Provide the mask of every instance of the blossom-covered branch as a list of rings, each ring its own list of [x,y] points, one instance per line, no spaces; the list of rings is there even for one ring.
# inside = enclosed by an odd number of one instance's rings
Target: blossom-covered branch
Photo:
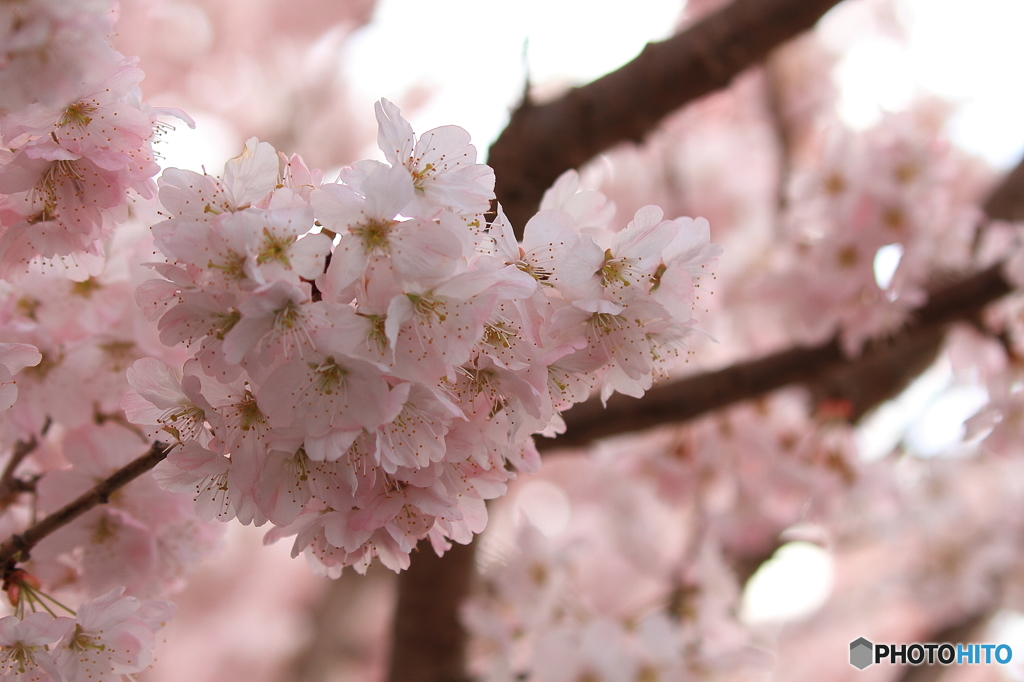
[[[554,440],[542,439],[537,441],[538,450],[580,446],[599,438],[669,423],[682,422],[718,408],[756,397],[790,384],[812,385],[835,397],[842,397],[852,401],[855,415],[862,415],[876,404],[890,397],[927,366],[941,342],[944,327],[951,322],[976,320],[985,306],[1015,289],[1003,276],[1001,266],[997,265],[933,291],[927,303],[915,312],[908,327],[888,339],[868,344],[860,356],[850,359],[844,355],[837,338],[819,347],[791,348],[761,358],[652,388],[641,402],[631,402],[612,397],[605,409],[595,400],[579,405],[564,416],[567,432]],[[1023,160],[990,194],[983,207],[988,217],[994,220],[1013,220],[1024,214],[1024,164]],[[891,383],[883,391],[876,390],[887,381]],[[900,373],[900,380],[892,382],[895,373]],[[835,387],[836,382],[845,384],[840,390]]]
[[[814,25],[839,0],[738,0],[670,39],[648,44],[641,54],[621,68],[585,86],[575,88],[553,102],[536,106],[526,99],[513,114],[509,124],[489,150],[488,162],[496,171],[495,193],[514,226],[523,226],[539,205],[544,192],[564,171],[581,166],[596,155],[622,141],[640,142],[665,116],[697,98],[726,86],[740,72],[763,59],[772,49]]]
[[[147,453],[137,458],[127,465],[116,471],[87,492],[57,511],[49,515],[23,532],[12,536],[0,545],[0,566],[10,568],[14,563],[26,560],[33,547],[44,538],[95,507],[108,501],[113,493],[153,468],[167,456],[171,447],[156,441]]]
[[[933,293],[928,303],[917,311],[913,323],[891,339],[868,344],[860,357],[847,359],[837,340],[812,348],[790,348],[768,356],[652,388],[640,402],[610,398],[606,409],[593,399],[565,414],[567,432],[554,440],[538,440],[538,449],[581,446],[600,438],[669,423],[678,423],[743,400],[751,399],[790,384],[818,384],[839,371],[861,376],[878,376],[869,371],[905,350],[930,346],[936,330],[952,322],[975,319],[984,306],[1011,292],[1013,288],[1001,274],[1001,266],[994,266]]]

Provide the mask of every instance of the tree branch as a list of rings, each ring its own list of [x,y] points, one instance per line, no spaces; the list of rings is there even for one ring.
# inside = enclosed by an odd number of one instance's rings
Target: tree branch
[[[321,590],[307,612],[309,637],[305,645],[291,656],[288,668],[277,682],[331,682],[339,679],[339,669],[354,666],[366,666],[376,662],[373,657],[376,652],[365,647],[366,638],[374,636],[373,627],[368,630],[364,620],[358,614],[372,604],[375,609],[381,593],[393,594],[397,577],[393,572],[379,564],[373,564],[364,576],[352,571],[344,571],[338,579],[321,579],[320,585]]]
[[[469,592],[475,565],[475,542],[468,545],[455,544],[443,557],[438,557],[424,540],[409,569],[399,576],[398,601],[393,623],[392,649],[388,682],[468,682],[464,659],[466,643],[466,635],[457,610]]]
[[[137,458],[112,474],[93,488],[59,510],[49,515],[20,534],[13,535],[0,546],[0,566],[5,572],[16,564],[27,560],[32,549],[45,537],[100,504],[106,503],[114,492],[153,468],[166,457],[172,447],[156,441],[147,453]]]
[[[712,372],[705,373],[651,389],[640,402],[623,395],[613,395],[606,410],[594,399],[576,406],[564,414],[567,431],[555,439],[538,439],[537,445],[540,450],[586,445],[595,439],[669,423],[679,423],[732,403],[753,398],[791,384],[806,384],[831,397],[846,397],[854,403],[854,418],[863,415],[867,410],[892,395],[930,363],[941,344],[945,326],[954,321],[977,320],[984,306],[1011,292],[1014,287],[1001,276],[1001,265],[996,265],[931,293],[928,303],[914,313],[912,321],[895,336],[868,344],[859,358],[847,359],[842,353],[836,340],[815,348],[794,348]],[[989,219],[1012,220],[1024,215],[1024,158],[991,193],[982,206]]]
[[[0,510],[5,509],[24,489],[24,483],[15,477],[16,470],[27,455],[31,453],[37,446],[37,439],[33,437],[28,441],[17,441],[9,459],[0,477]]]
[[[1000,183],[992,192],[982,206],[986,215],[993,220],[1017,221],[1024,220],[1024,160],[1022,160]]]
[[[1014,288],[1002,277],[1000,264],[932,293],[928,303],[916,311],[910,324],[893,337],[868,344],[859,358],[848,359],[836,339],[817,347],[788,349],[771,355],[653,388],[640,400],[621,395],[612,396],[604,409],[598,400],[588,400],[565,413],[566,432],[555,439],[538,439],[538,448],[544,450],[560,447],[583,446],[598,438],[670,423],[682,422],[733,403],[757,397],[790,384],[822,384],[841,374],[864,377],[884,374],[897,357],[903,362],[940,342],[943,328],[951,322],[975,319],[985,305],[1011,292]],[[841,396],[860,400],[859,411],[875,401],[871,387],[864,387],[864,396]]]
[[[622,141],[640,142],[664,117],[689,102],[727,85],[740,72],[763,59],[772,49],[814,25],[838,0],[738,0],[706,17],[687,30],[663,42],[649,43],[633,61],[589,84],[573,89],[557,100],[540,106],[525,100],[512,115],[510,123],[490,148],[488,160],[496,175],[495,193],[518,234],[539,205],[544,192],[563,171],[582,165],[596,155]]]

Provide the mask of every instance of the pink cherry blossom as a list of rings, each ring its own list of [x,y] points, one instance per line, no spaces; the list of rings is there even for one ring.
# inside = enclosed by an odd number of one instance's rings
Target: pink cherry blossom
[[[57,665],[68,680],[101,680],[109,682],[121,682],[123,676],[141,672],[152,663],[155,634],[173,614],[173,605],[167,602],[149,602],[145,606],[136,598],[123,596],[123,587],[80,605],[77,611],[74,631],[67,634],[60,643],[56,659]]]
[[[47,650],[47,645],[52,645],[72,631],[76,625],[73,619],[64,617],[57,618],[38,611],[21,620],[13,616],[0,617],[0,671],[4,678],[24,682],[60,682],[64,679],[55,664],[51,652]]]
[[[26,367],[37,365],[43,358],[36,348],[27,344],[0,343],[0,412],[13,406],[17,399],[17,388],[13,380],[13,376]]]
[[[418,138],[397,107],[385,98],[374,106],[379,127],[378,145],[391,165],[405,167],[411,176],[416,192],[411,203],[411,214],[431,215],[442,207],[449,207],[457,213],[479,214],[489,209],[489,201],[493,198],[494,175],[489,167],[476,164],[476,148],[469,143],[469,134],[463,129],[456,126],[445,126],[428,131]]]

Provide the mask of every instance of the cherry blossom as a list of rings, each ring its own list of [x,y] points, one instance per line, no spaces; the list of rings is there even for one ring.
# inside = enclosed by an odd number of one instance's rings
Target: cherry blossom
[[[143,603],[133,597],[123,597],[123,587],[81,605],[76,614],[74,631],[67,634],[58,646],[56,664],[68,680],[101,680],[119,682],[126,676],[143,671],[150,665],[155,641],[154,635],[170,617],[174,607],[169,603],[152,601]]]
[[[364,570],[375,555],[394,568],[404,567],[417,541],[428,536],[440,552],[451,541],[468,542],[487,520],[483,500],[502,494],[513,468],[536,469],[536,451],[528,441],[532,433],[558,431],[557,411],[587,397],[586,389],[550,395],[551,364],[558,362],[592,378],[561,381],[561,386],[593,386],[602,376],[605,396],[617,389],[639,396],[650,386],[658,348],[686,335],[667,331],[693,324],[689,312],[679,318],[650,295],[666,280],[660,299],[672,305],[690,272],[718,256],[702,223],[664,221],[652,207],[643,222],[607,239],[618,249],[633,292],[605,296],[604,285],[564,274],[619,267],[599,252],[590,264],[578,248],[563,257],[561,246],[598,242],[579,235],[573,212],[546,208],[527,227],[527,240],[520,248],[501,216],[490,231],[474,227],[490,196],[490,170],[475,163],[475,151],[462,130],[446,126],[417,138],[394,105],[384,100],[377,106],[381,148],[392,165],[366,161],[343,170],[337,183],[315,183],[309,192],[296,192],[281,182],[285,161],[268,144],[249,139],[243,154],[229,162],[221,179],[170,170],[161,181],[161,198],[170,216],[152,229],[167,262],[151,266],[167,279],[148,282],[138,294],[168,343],[185,342],[193,356],[180,383],[149,360],[134,366],[124,407],[135,423],[164,426],[186,443],[158,467],[158,478],[171,489],[191,493],[201,517],[277,523],[297,535],[295,548],[332,576],[347,563]],[[576,200],[572,178],[559,186],[560,198],[595,232],[604,201],[593,191]],[[329,243],[322,233],[306,234],[315,224],[339,236],[324,272]],[[330,524],[309,519],[329,514]],[[570,366],[567,357],[589,358]]]
[[[26,367],[37,365],[43,358],[36,348],[27,344],[19,344],[1,343],[0,348],[0,411],[8,409],[17,401],[17,388],[13,381],[13,375],[17,373]]]
[[[57,618],[42,612],[36,612],[21,620],[13,616],[6,616],[0,619],[0,670],[6,678],[23,682],[60,682],[63,678],[53,659],[51,652],[46,647],[54,644],[72,631],[75,626],[74,620],[66,617]]]

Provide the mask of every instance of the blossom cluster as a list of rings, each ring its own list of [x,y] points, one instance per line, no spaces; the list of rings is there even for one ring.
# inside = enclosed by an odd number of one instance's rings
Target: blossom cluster
[[[156,197],[153,143],[158,116],[176,113],[142,104],[138,86],[143,73],[110,43],[117,6],[109,0],[29,0],[0,7],[0,313],[0,445],[5,457],[0,494],[0,529],[5,537],[22,531],[40,517],[56,511],[151,447],[144,435],[125,421],[117,405],[128,387],[124,372],[135,358],[155,355],[175,363],[181,354],[162,345],[132,301],[140,249],[150,250],[124,223],[147,210],[145,201]],[[17,558],[37,589],[43,581],[69,603],[80,603],[76,618],[55,617],[51,611],[26,614],[24,591],[11,586],[14,575],[27,575],[11,563],[1,568],[16,613],[0,618],[0,677],[29,680],[120,680],[149,666],[156,632],[170,615],[170,604],[122,596],[151,594],[176,583],[201,554],[211,550],[217,535],[193,517],[188,499],[160,489],[146,478],[117,491],[109,502],[60,527]]]
[[[152,663],[155,634],[163,627],[173,611],[173,605],[163,601],[141,601],[133,597],[123,597],[123,587],[81,604],[73,618],[39,610],[21,619],[13,615],[0,618],[0,677],[20,682],[121,682],[129,675],[143,671]]]
[[[3,374],[4,411],[0,412],[0,444],[10,476],[31,483],[23,495],[8,487],[0,495],[0,531],[5,536],[23,531],[34,516],[54,512],[150,449],[152,443],[140,430],[127,423],[118,403],[129,388],[125,374],[136,359],[151,356],[175,365],[185,361],[182,351],[165,347],[132,298],[135,288],[150,276],[150,270],[138,264],[151,256],[152,246],[148,239],[148,222],[160,216],[138,204],[133,210],[147,221],[122,225],[103,248],[107,251],[99,273],[74,282],[63,268],[34,269],[15,280],[0,283],[0,326],[3,330],[0,361],[12,377]],[[64,600],[87,598],[120,586],[135,596],[152,595],[178,583],[185,572],[214,547],[222,531],[196,518],[188,497],[161,490],[149,475],[121,488],[107,503],[96,507],[47,536],[33,550],[27,569],[51,588],[60,587]],[[11,453],[29,443],[36,445],[20,463]]]
[[[765,672],[738,607],[742,583],[796,525],[855,568],[818,619],[787,625],[777,647],[779,677],[822,676],[821,665],[845,664],[841,657],[786,671],[787,651],[826,650],[852,609],[915,633],[1001,607],[1019,608],[1021,533],[1012,511],[1024,430],[1023,304],[1019,297],[998,312],[999,340],[979,335],[951,351],[955,371],[985,383],[990,403],[967,423],[968,436],[984,437],[982,456],[933,460],[891,456],[873,465],[855,462],[850,430],[843,423],[816,423],[804,401],[782,394],[683,427],[604,444],[588,455],[549,458],[537,476],[488,509],[516,474],[541,466],[530,438],[562,431],[561,411],[596,392],[642,395],[695,325],[693,283],[718,252],[703,220],[664,220],[660,209],[633,207],[675,201],[681,213],[710,215],[720,236],[774,212],[775,180],[759,176],[756,129],[765,118],[761,77],[767,72],[784,148],[814,107],[780,94],[777,50],[767,69],[739,80],[759,101],[743,119],[707,98],[706,123],[632,153],[646,155],[604,190],[631,209],[613,223],[614,208],[600,193],[582,191],[573,172],[558,180],[520,240],[494,204],[490,174],[460,128],[443,127],[417,137],[390,103],[378,105],[379,141],[387,163],[362,161],[328,184],[300,159],[253,140],[220,178],[169,170],[161,183],[165,220],[153,230],[165,261],[143,271],[134,265],[149,258],[148,227],[145,199],[156,200],[152,143],[157,114],[140,101],[138,68],[111,48],[112,0],[21,0],[0,6],[0,538],[24,531],[161,441],[175,444],[158,473],[160,483],[147,475],[49,535],[20,564],[55,590],[82,602],[73,619],[42,612],[0,617],[0,677],[22,680],[122,680],[149,665],[155,634],[171,610],[163,603],[137,600],[174,584],[218,534],[202,518],[276,526],[268,537],[296,536],[294,554],[305,552],[319,572],[337,576],[346,564],[364,570],[375,555],[393,569],[409,565],[409,550],[428,537],[437,550],[469,540],[490,516],[499,541],[501,516],[536,484],[568,499],[564,532],[526,527],[499,553],[487,536],[481,545],[482,587],[463,610],[481,680],[737,679]],[[969,266],[974,210],[957,194],[961,170],[935,132],[912,116],[889,116],[876,129],[826,145],[823,166],[799,178],[781,215],[785,273],[766,285],[748,272],[725,283],[728,320],[704,317],[731,360],[787,342],[819,343],[838,334],[846,351],[897,328],[924,299],[928,278]],[[238,105],[238,93],[220,87],[191,87],[241,126],[237,109],[256,119],[278,119],[295,145],[314,140],[323,159],[358,143],[332,107],[312,126],[308,113]],[[195,48],[207,39],[194,3],[170,3],[192,40],[172,40],[197,66],[187,80],[178,59],[166,67],[181,83],[240,83],[252,63]],[[240,19],[259,13],[241,2],[240,13],[222,12],[237,34],[261,47],[274,32],[267,54],[300,52],[268,21],[260,33]],[[292,85],[323,97],[317,70],[336,76],[334,55],[318,40]],[[762,263],[779,252],[745,230],[736,238]],[[1009,261],[1007,279],[1024,284],[1024,250]],[[815,54],[800,66],[822,79],[832,68]],[[124,221],[130,214],[148,228],[137,242]],[[660,195],[640,197],[652,176],[664,184]],[[897,254],[891,277],[880,275],[882,256]],[[800,154],[783,148],[781,177]]]
[[[103,78],[122,58],[110,43],[117,12],[115,3],[109,0],[31,0],[27,2],[5,3],[0,12],[0,113],[19,110],[38,103],[53,106],[60,106],[74,100],[82,83]]]
[[[103,240],[128,216],[128,193],[145,198],[153,196],[156,188],[151,178],[160,170],[153,157],[152,140],[158,116],[171,114],[187,118],[179,112],[152,108],[142,102],[138,85],[143,75],[134,60],[118,54],[109,43],[114,13],[112,2],[62,2],[38,0],[6,5],[2,11],[5,54],[0,55],[0,134],[5,149],[0,154],[0,274],[9,279],[22,272],[36,256],[51,259],[71,256],[89,274],[97,274],[103,259]],[[13,84],[35,84],[28,93]]]
[[[957,268],[969,261],[972,236],[979,216],[958,192],[956,159],[946,142],[911,113],[887,116],[878,126],[861,135],[836,131],[827,142],[817,167],[799,173],[792,184],[790,208],[785,217],[793,239],[788,271],[770,284],[768,289],[785,303],[795,337],[804,343],[819,343],[838,333],[847,354],[856,354],[865,341],[892,332],[905,322],[909,313],[925,301],[929,275],[937,268]]]
[[[0,488],[0,532],[4,537],[23,532],[34,520],[55,512],[150,449],[150,443],[143,433],[126,422],[118,404],[129,387],[124,373],[137,357],[157,356],[170,363],[183,362],[182,353],[164,347],[131,296],[148,271],[137,265],[152,249],[124,224],[107,247],[110,251],[98,275],[74,282],[62,268],[46,268],[0,284],[0,367],[3,380],[0,419],[0,446],[4,454],[5,483]],[[47,535],[20,565],[71,606],[115,589],[138,598],[153,595],[179,584],[184,574],[217,544],[221,529],[195,518],[190,498],[160,489],[151,477],[142,477],[119,490],[107,501]],[[14,679],[115,679],[97,674],[110,668],[105,658],[90,658],[73,671],[75,648],[59,655],[54,645],[70,625],[53,625],[43,613],[19,623],[16,615],[3,618],[5,637],[0,654],[8,662],[29,651],[38,660],[54,659],[63,678],[50,669],[50,678],[30,666],[22,678],[17,669],[1,668]],[[138,638],[141,653],[113,669],[130,674],[148,666],[154,641],[152,635]],[[104,649],[85,647],[79,657],[100,656]],[[41,643],[36,637],[40,629],[56,637]],[[79,617],[90,612],[83,604]],[[108,644],[104,656],[115,653]]]
[[[149,281],[136,294],[168,345],[186,343],[192,354],[180,375],[158,360],[138,360],[127,375],[133,389],[121,402],[129,420],[178,445],[155,472],[165,488],[193,493],[200,517],[276,526],[268,539],[297,535],[292,553],[304,552],[317,570],[336,577],[347,564],[363,572],[375,556],[392,569],[406,568],[417,541],[428,537],[438,553],[481,532],[487,519],[484,500],[501,495],[514,471],[534,471],[540,462],[530,436],[561,432],[560,412],[595,390],[641,396],[692,330],[693,279],[719,254],[704,220],[665,220],[657,207],[642,208],[630,224],[616,233],[606,230],[611,207],[601,194],[580,190],[577,177],[569,173],[556,184],[518,242],[501,212],[488,224],[494,179],[461,128],[446,125],[417,137],[395,106],[383,99],[376,107],[379,146],[388,162],[363,161],[343,170],[337,183],[325,183],[298,158],[278,154],[269,144],[250,140],[219,178],[174,169],[163,173],[159,196],[170,218],[152,228],[158,247],[168,261],[152,265],[165,278]]]
[[[742,679],[764,672],[767,663],[742,619],[743,566],[756,557],[771,556],[787,528],[824,523],[861,475],[849,425],[822,410],[812,418],[806,397],[796,390],[781,392],[754,404],[742,404],[688,424],[605,441],[588,453],[547,459],[539,474],[517,482],[506,497],[492,507],[495,522],[480,540],[483,578],[461,610],[471,638],[471,661],[479,679],[493,681],[515,679],[535,681],[585,679],[588,674],[604,680],[675,680],[705,674],[711,679]]]

